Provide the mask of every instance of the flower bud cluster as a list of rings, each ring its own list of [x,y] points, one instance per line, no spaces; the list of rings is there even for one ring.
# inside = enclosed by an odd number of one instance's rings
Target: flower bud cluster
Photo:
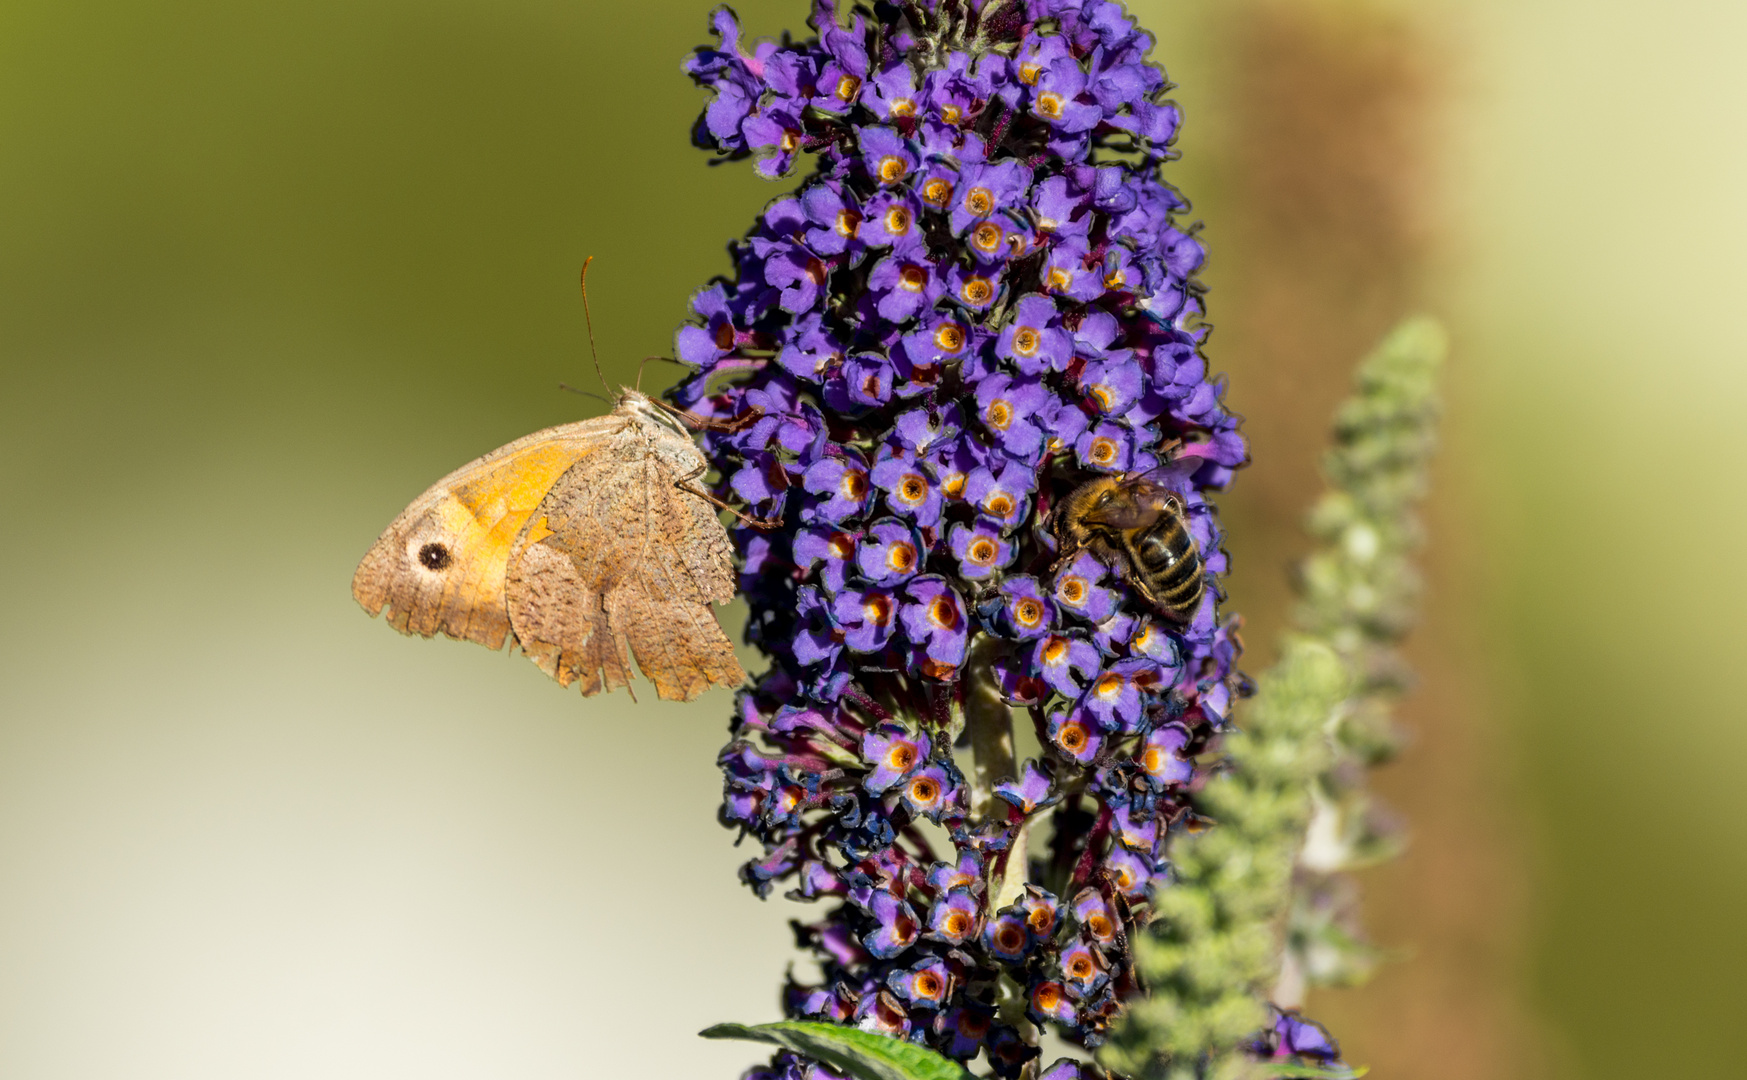
[[[1167,883],[1166,836],[1186,823],[1195,756],[1223,726],[1239,681],[1234,622],[1218,617],[1221,535],[1206,491],[1225,485],[1247,452],[1200,353],[1200,243],[1175,222],[1187,204],[1157,177],[1179,119],[1162,72],[1144,60],[1151,43],[1117,3],[1098,0],[927,0],[841,15],[828,1],[814,8],[812,39],[748,45],[728,8],[712,16],[719,43],[689,57],[685,69],[714,95],[693,133],[699,144],[779,178],[810,152],[816,165],[794,194],[774,201],[732,253],[737,273],[698,292],[676,353],[695,373],[672,396],[705,421],[704,452],[721,476],[716,491],[749,519],[734,528],[750,641],[771,658],[770,670],[740,696],[721,763],[727,779],[721,819],[763,845],[742,875],[762,896],[781,883],[792,897],[828,904],[824,917],[796,929],[823,974],[785,992],[787,1014],[893,1033],[1010,1078],[1036,1057],[1043,1028],[1093,1048],[1139,989],[1128,942]],[[1087,480],[1143,473],[1175,496],[1207,582],[1194,610],[1170,613],[1148,602],[1124,560],[1058,549],[1051,511]],[[987,776],[989,761],[962,767],[953,749],[976,741],[979,694],[1030,722],[1042,755]],[[784,1053],[767,1076],[829,1076],[821,1067]],[[1064,1060],[1044,1075],[1071,1080],[1081,1067]]]

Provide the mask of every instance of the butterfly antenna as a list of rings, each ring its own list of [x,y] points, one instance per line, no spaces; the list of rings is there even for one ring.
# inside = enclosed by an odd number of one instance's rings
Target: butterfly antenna
[[[660,361],[672,363],[684,366],[681,362],[671,357],[661,356],[646,356],[640,363],[637,376],[636,387],[640,390],[640,383],[643,371],[649,361]]]
[[[592,319],[589,307],[586,285],[586,278],[589,266],[592,262],[593,256],[589,255],[586,259],[580,275],[580,285],[592,358],[597,372],[597,376],[606,390],[611,394],[611,389],[606,382],[599,358],[592,326]]]
[[[612,401],[602,395],[589,391],[577,388],[561,382],[558,385],[561,390],[596,399],[605,403],[610,407],[614,404]]]

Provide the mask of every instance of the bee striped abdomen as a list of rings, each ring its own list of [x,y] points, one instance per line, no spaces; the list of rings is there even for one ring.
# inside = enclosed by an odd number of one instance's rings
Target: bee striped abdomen
[[[1150,528],[1141,531],[1131,541],[1130,550],[1137,576],[1144,582],[1156,603],[1180,619],[1187,621],[1200,601],[1204,585],[1202,561],[1186,520],[1180,513],[1166,513]]]

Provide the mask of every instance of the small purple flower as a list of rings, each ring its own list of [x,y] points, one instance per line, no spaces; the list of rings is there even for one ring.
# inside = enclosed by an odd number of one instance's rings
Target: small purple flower
[[[842,648],[842,643],[827,600],[816,587],[808,585],[800,588],[796,594],[797,622],[793,639],[793,650],[796,661],[804,666],[834,660]]]
[[[1094,1076],[1101,1074],[1102,1070],[1095,1072],[1088,1072],[1081,1062],[1066,1058],[1062,1058],[1053,1063],[1039,1075],[1038,1080],[1093,1080]]]
[[[1027,759],[1023,764],[1019,779],[998,782],[994,788],[994,793],[1024,814],[1030,815],[1040,808],[1049,806],[1059,801],[1060,795],[1054,788],[1053,778],[1049,771],[1032,759]]]
[[[1056,604],[1064,611],[1096,624],[1109,617],[1115,609],[1117,602],[1116,593],[1099,585],[1108,571],[1102,562],[1089,552],[1082,552],[1055,577],[1053,593]]]
[[[946,764],[932,764],[917,770],[905,781],[901,789],[902,800],[913,815],[924,817],[936,823],[945,815],[958,809],[962,790],[956,768]]]
[[[845,346],[826,326],[824,320],[818,312],[811,312],[794,322],[791,336],[784,343],[777,359],[778,365],[796,377],[816,382],[841,363],[845,353]]]
[[[968,643],[969,626],[962,600],[945,579],[937,575],[926,575],[912,580],[903,588],[906,600],[899,615],[907,637],[921,652],[923,672],[944,678],[963,663]]]
[[[862,938],[862,945],[877,959],[890,959],[908,948],[919,936],[920,926],[909,904],[882,890],[873,894],[868,904],[868,913],[877,922],[874,930]]]
[[[1051,634],[1039,640],[1033,651],[1032,658],[1033,670],[1056,692],[1069,696],[1077,696],[1081,690],[1074,676],[1075,671],[1084,678],[1097,673],[1101,665],[1101,655],[1094,645],[1081,638]]]
[[[1004,963],[1012,964],[1022,962],[1029,953],[1032,942],[1022,915],[1008,908],[989,921],[983,932],[983,944],[993,958]]]
[[[1135,732],[1143,718],[1143,705],[1170,687],[1164,676],[1165,669],[1158,662],[1145,657],[1130,657],[1116,661],[1091,683],[1080,702],[1105,731]]]
[[[866,210],[867,215],[860,229],[860,237],[869,247],[890,248],[894,254],[920,262],[924,260],[924,234],[919,220],[920,206],[915,196],[905,188],[879,193],[868,202]]]
[[[718,284],[698,291],[692,298],[691,308],[704,322],[703,326],[689,325],[681,327],[676,336],[676,354],[682,363],[704,370],[710,369],[736,346],[736,333],[729,310],[726,291]]]
[[[926,734],[911,735],[896,725],[885,724],[869,732],[862,741],[861,754],[873,767],[862,785],[871,794],[880,794],[902,782],[927,760],[931,743]]]
[[[1136,433],[1121,424],[1101,421],[1082,433],[1074,442],[1076,455],[1081,465],[1089,469],[1112,473],[1147,472],[1158,464],[1158,458],[1143,447],[1156,443],[1156,439],[1137,438]]]
[[[1118,891],[1131,900],[1138,900],[1144,897],[1150,882],[1156,873],[1154,861],[1146,855],[1118,845],[1111,852],[1104,862],[1105,869],[1111,873],[1113,882]]]
[[[887,977],[887,986],[913,1008],[931,1010],[938,1009],[946,1000],[955,982],[946,963],[938,958],[928,958],[907,969],[894,970]]]
[[[927,455],[937,444],[952,440],[958,435],[963,425],[961,412],[957,404],[949,404],[942,408],[920,408],[908,410],[897,417],[892,425],[892,436],[899,446],[915,455]]]
[[[803,528],[797,532],[794,544],[794,557],[797,565],[812,572],[829,593],[835,594],[843,588],[848,570],[856,553],[857,535],[828,525]]]
[[[1024,518],[1029,507],[1029,495],[1035,480],[1031,470],[1024,462],[1008,459],[979,467],[971,472],[965,482],[964,497],[987,517],[999,523],[1003,529],[1014,529]]]
[[[1046,408],[1051,403],[1052,393],[1038,379],[996,374],[981,381],[975,390],[980,419],[1003,451],[1026,462],[1040,461],[1044,445],[1044,433],[1040,424],[1048,419]]]
[[[801,198],[801,205],[810,225],[804,234],[807,247],[823,256],[844,254],[857,255],[865,246],[859,235],[865,217],[853,194],[840,183],[828,182],[807,189]]]
[[[897,598],[891,589],[874,586],[864,589],[844,587],[832,601],[831,616],[848,648],[862,654],[881,652],[891,639],[899,609]]]
[[[974,223],[988,218],[1001,209],[1024,205],[1031,178],[1030,171],[1015,161],[970,165],[961,171],[954,205],[949,219],[950,227],[955,234],[964,234]]]
[[[1156,814],[1135,811],[1133,802],[1118,806],[1112,819],[1117,838],[1123,846],[1135,851],[1150,854],[1156,853],[1160,836]]]
[[[1073,942],[1064,948],[1059,955],[1058,965],[1064,982],[1075,995],[1083,998],[1095,993],[1108,979],[1105,960],[1096,949],[1083,942]]]
[[[1045,292],[1084,302],[1098,299],[1104,292],[1101,270],[1087,267],[1090,249],[1084,237],[1072,236],[1062,239],[1051,247],[1040,271],[1041,284]]]
[[[802,489],[820,497],[802,510],[802,519],[808,523],[837,524],[866,513],[870,496],[869,473],[864,459],[853,450],[843,450],[837,455],[820,459],[808,467],[802,478]]]
[[[980,1053],[988,1040],[993,1023],[993,1015],[979,1008],[961,1005],[955,1007],[944,1016],[941,1026],[949,1041],[942,1050],[947,1056],[966,1062]]]
[[[903,350],[914,365],[922,366],[954,361],[974,354],[977,338],[960,314],[941,312],[924,321],[923,326],[903,336]]]
[[[914,246],[908,253],[890,255],[878,262],[869,275],[867,285],[874,312],[881,318],[894,323],[907,321],[922,311],[931,308],[943,293],[945,286],[935,273],[933,264]]]
[[[1059,920],[1059,902],[1055,895],[1035,885],[1028,884],[1016,905],[1025,922],[1034,945],[1046,947],[1055,935]]]
[[[1110,903],[1095,887],[1088,887],[1080,892],[1074,899],[1071,910],[1075,921],[1084,935],[1093,941],[1105,944],[1114,942],[1121,929],[1121,923]]]
[[[979,853],[973,849],[961,852],[957,863],[935,863],[927,875],[927,882],[930,888],[943,892],[962,889],[980,894],[983,889],[984,861]]]
[[[889,357],[876,353],[858,353],[848,358],[833,377],[829,372],[823,381],[826,404],[835,411],[852,414],[881,407],[891,400],[896,373]]]
[[[1138,760],[1147,778],[1156,785],[1176,786],[1188,783],[1193,777],[1193,763],[1182,755],[1190,740],[1190,733],[1182,724],[1170,723],[1156,728],[1145,737],[1138,755]]]
[[[781,291],[779,303],[782,309],[792,314],[799,314],[812,310],[819,301],[830,274],[830,269],[824,261],[799,243],[784,243],[766,259],[765,272],[767,281]]]
[[[912,526],[896,519],[884,519],[869,527],[856,555],[856,564],[863,577],[876,584],[888,586],[900,584],[914,576],[920,566],[924,547]]]
[[[861,102],[883,120],[896,120],[914,118],[918,110],[914,73],[908,64],[898,63],[884,69],[863,87]]]
[[[889,186],[901,183],[917,168],[918,160],[908,143],[900,133],[892,128],[880,126],[868,126],[857,129],[862,161],[867,173],[879,184]]]
[[[1033,375],[1065,369],[1072,354],[1072,337],[1060,326],[1055,301],[1043,294],[1029,294],[1018,299],[996,346],[997,355],[1013,362],[1021,373]]]
[[[873,485],[885,493],[887,506],[894,513],[911,519],[920,527],[931,527],[939,521],[943,501],[941,493],[924,466],[911,455],[894,453],[888,449],[883,449],[870,474]]]
[[[950,945],[960,945],[974,936],[978,928],[979,905],[968,889],[954,889],[941,895],[932,906],[929,916],[929,936]]]
[[[1062,709],[1050,713],[1045,730],[1051,746],[1078,764],[1087,765],[1097,757],[1106,739],[1095,718],[1082,709]]]
[[[1047,598],[1036,579],[1028,575],[1013,575],[1004,578],[1000,586],[1001,604],[1001,627],[1007,635],[1022,641],[1034,640],[1052,631],[1057,623],[1053,602]]]
[[[1003,286],[1002,277],[998,269],[985,266],[967,268],[951,265],[945,273],[946,287],[945,294],[968,311],[975,313],[987,311],[1000,298]]]
[[[1051,1021],[1069,1026],[1074,1022],[1075,1014],[1074,1002],[1070,997],[1067,989],[1061,982],[1054,980],[1038,980],[1029,989],[1027,1015],[1037,1022]]]
[[[980,518],[971,526],[956,522],[949,531],[948,546],[953,556],[958,559],[960,576],[969,581],[979,581],[995,575],[1011,561],[1014,555],[1014,544],[1004,537],[998,524]]]

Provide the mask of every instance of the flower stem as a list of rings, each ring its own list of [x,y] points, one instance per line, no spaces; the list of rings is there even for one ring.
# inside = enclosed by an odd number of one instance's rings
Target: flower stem
[[[986,822],[997,809],[993,789],[998,780],[1016,775],[1015,747],[1011,709],[1004,701],[994,677],[993,663],[1002,645],[993,635],[982,634],[973,639],[965,668],[964,710],[973,756],[971,779],[971,817],[979,824]]]

